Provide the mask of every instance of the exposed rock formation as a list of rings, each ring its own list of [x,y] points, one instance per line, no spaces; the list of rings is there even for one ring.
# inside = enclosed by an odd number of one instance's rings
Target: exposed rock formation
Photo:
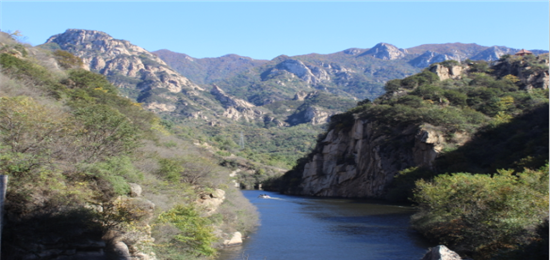
[[[404,129],[394,128],[386,130],[376,122],[361,119],[357,119],[350,131],[339,130],[331,130],[314,151],[305,165],[302,176],[299,193],[303,195],[326,196],[383,198],[387,187],[392,181],[394,176],[398,171],[415,166],[424,166],[431,167],[433,161],[443,147],[444,139],[440,131],[435,127],[429,125],[417,126],[410,126]],[[388,135],[387,132],[400,133],[396,135]]]
[[[318,94],[318,91],[315,91],[307,93],[303,91],[300,91],[296,93],[293,99],[294,100],[300,101],[304,101],[304,100],[312,97],[317,94]]]
[[[225,191],[220,189],[216,189],[211,193],[202,195],[200,201],[199,199],[198,203],[203,206],[205,216],[209,216],[213,214],[224,201],[225,199]]]
[[[287,59],[277,65],[273,68],[267,71],[263,77],[264,80],[281,74],[288,71],[292,75],[296,76],[308,84],[315,85],[320,84],[318,83],[329,81],[330,77],[327,71],[322,68],[310,65],[305,65],[302,61],[293,59]]]
[[[266,123],[272,122],[278,126],[284,126],[285,124],[269,114],[268,114],[266,110],[258,107],[244,100],[233,97],[227,94],[220,88],[216,85],[213,85],[211,92],[215,97],[222,105],[225,109],[222,115],[227,118],[237,121],[241,119],[241,118],[248,122],[257,120],[261,120]]]
[[[142,189],[141,186],[135,183],[129,183],[130,189],[130,196],[133,197],[140,197],[142,193]]]
[[[252,108],[256,106],[254,105],[241,99],[236,98],[231,96],[227,94],[220,88],[216,85],[213,85],[211,92],[216,98],[225,107],[247,108]]]
[[[508,54],[513,54],[517,52],[519,50],[500,46],[492,46],[481,52],[472,57],[471,56],[471,60],[478,60],[495,61],[500,59],[503,55]]]
[[[149,110],[160,112],[171,112],[175,110],[176,108],[176,106],[172,104],[168,104],[156,102],[152,102],[144,105],[144,109],[145,108]]]
[[[372,56],[379,59],[386,60],[394,60],[402,58],[406,56],[407,52],[406,50],[397,48],[393,45],[385,43],[380,43],[375,46],[362,54],[360,55],[362,56],[366,55],[368,56]]]
[[[549,65],[549,54],[544,54],[533,58],[533,60],[530,64],[524,60],[516,60],[501,62],[495,65],[495,69],[498,73],[497,76],[502,77],[508,75],[512,75],[517,77],[521,81],[523,89],[530,89],[537,88],[548,89],[550,79],[548,70],[535,69],[531,65],[541,65],[543,64],[547,66]]]
[[[444,60],[449,60],[452,58],[444,54],[440,54],[430,51],[426,51],[425,53],[418,57],[410,61],[409,64],[419,68],[423,68],[427,67],[431,64],[446,61]]]
[[[243,240],[242,239],[242,234],[239,232],[234,232],[231,238],[232,239],[226,240],[224,241],[224,245],[228,246],[239,245],[237,244],[242,244]]]
[[[438,75],[440,80],[453,79],[457,79],[461,78],[461,75],[464,70],[464,68],[463,67],[459,65],[447,67],[440,64],[436,64],[428,69],[432,72]]]
[[[423,260],[461,260],[462,258],[455,252],[447,248],[446,246],[442,245],[438,245],[438,246],[431,248],[429,252],[426,253],[422,259]]]
[[[63,49],[68,51],[81,58],[87,67],[104,75],[119,75],[144,81],[138,87],[141,89],[165,88],[172,92],[180,92],[184,89],[202,89],[170,68],[161,59],[142,48],[134,45],[128,41],[115,39],[103,32],[91,30],[69,29],[62,34],[55,35],[49,38],[46,43],[56,43]]]

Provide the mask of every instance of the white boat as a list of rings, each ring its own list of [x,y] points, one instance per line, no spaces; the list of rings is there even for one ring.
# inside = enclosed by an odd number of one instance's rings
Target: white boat
[[[260,198],[271,198],[269,195],[265,194],[261,194],[257,197]]]

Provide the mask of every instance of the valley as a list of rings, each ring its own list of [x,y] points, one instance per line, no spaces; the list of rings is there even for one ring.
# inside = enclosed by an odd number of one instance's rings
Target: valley
[[[413,228],[434,244],[444,244],[466,257],[485,260],[503,253],[513,257],[545,243],[544,230],[548,228],[548,51],[532,50],[526,55],[514,55],[521,50],[506,47],[456,43],[427,44],[405,49],[383,42],[369,48],[352,48],[330,54],[281,55],[269,61],[231,54],[216,58],[195,58],[165,49],[151,52],[101,31],[69,29],[34,47],[16,41],[13,36],[2,32],[0,50],[1,82],[0,97],[0,172],[10,176],[6,208],[7,224],[1,252],[6,259],[29,259],[91,256],[130,259],[191,259],[216,256],[218,250],[258,230],[258,211],[239,189],[263,189],[280,193],[292,200],[297,196],[379,200],[416,206],[416,210],[405,210]],[[544,255],[544,249],[528,252],[534,256]],[[416,253],[422,250],[416,246],[409,247]],[[453,202],[468,210],[455,209]],[[65,222],[70,228],[61,230]]]

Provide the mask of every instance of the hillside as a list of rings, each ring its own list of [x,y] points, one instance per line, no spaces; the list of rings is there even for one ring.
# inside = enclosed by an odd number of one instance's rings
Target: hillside
[[[18,43],[8,34],[0,33],[0,174],[9,176],[2,236],[2,259],[195,259],[212,256],[238,232],[245,235],[256,227],[258,217],[254,208],[234,186],[230,170],[219,166],[220,162],[209,151],[196,147],[191,140],[171,133],[161,119],[138,103],[120,95],[119,90],[102,75],[84,69],[86,64],[82,60],[68,52],[59,50],[52,52]]]
[[[447,61],[431,65],[420,73],[405,78],[390,81],[385,85],[386,93],[374,101],[365,100],[345,113],[332,116],[327,132],[319,136],[315,147],[310,154],[298,161],[295,167],[284,175],[279,184],[281,192],[301,195],[388,199],[398,201],[411,200],[419,205],[420,211],[412,219],[413,227],[435,242],[447,245],[468,257],[487,259],[498,254],[518,254],[510,259],[518,259],[527,245],[538,247],[532,254],[544,254],[544,247],[534,242],[544,237],[544,220],[548,218],[548,85],[548,54],[519,56],[504,55],[491,66],[486,61]]]
[[[221,57],[213,58],[203,58],[201,59],[193,58],[185,54],[173,52],[169,50],[165,49],[151,52],[156,55],[172,68],[192,81],[200,85],[208,85],[222,79],[230,77],[254,67],[260,66],[267,62],[267,60],[255,60],[250,58],[232,54],[225,55]]]

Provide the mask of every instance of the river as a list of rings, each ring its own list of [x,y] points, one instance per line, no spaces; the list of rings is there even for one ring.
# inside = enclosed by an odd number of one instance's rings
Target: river
[[[260,214],[261,224],[256,231],[247,238],[242,245],[222,250],[218,260],[312,260],[335,259],[390,260],[421,259],[429,247],[434,245],[428,243],[412,230],[408,228],[409,218],[414,212],[413,207],[386,204],[381,202],[361,200],[303,197],[283,195],[278,193],[252,190],[246,190],[242,193],[257,207]],[[272,197],[267,199],[258,198],[259,194],[267,194]]]

